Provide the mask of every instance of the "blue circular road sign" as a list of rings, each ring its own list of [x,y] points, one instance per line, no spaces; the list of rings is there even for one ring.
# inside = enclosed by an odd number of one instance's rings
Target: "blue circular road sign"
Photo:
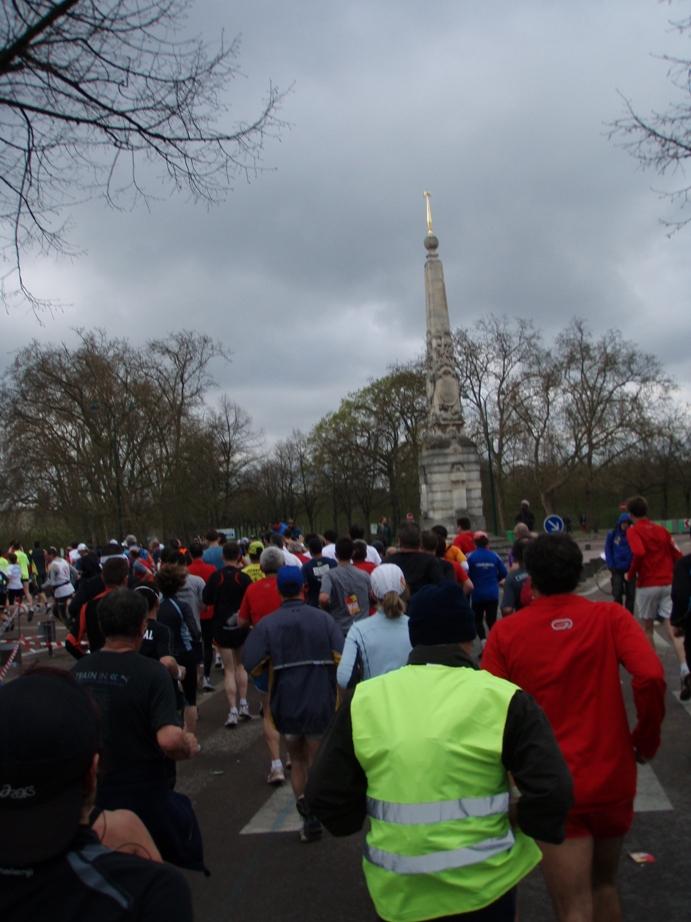
[[[547,517],[544,521],[543,526],[546,533],[552,533],[564,531],[564,522],[560,516],[554,514]]]

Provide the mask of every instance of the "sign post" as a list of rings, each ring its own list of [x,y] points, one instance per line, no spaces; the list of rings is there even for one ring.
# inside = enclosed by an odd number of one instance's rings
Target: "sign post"
[[[553,533],[562,532],[564,529],[564,523],[561,517],[555,514],[553,514],[546,517],[543,524],[544,531],[547,533]]]

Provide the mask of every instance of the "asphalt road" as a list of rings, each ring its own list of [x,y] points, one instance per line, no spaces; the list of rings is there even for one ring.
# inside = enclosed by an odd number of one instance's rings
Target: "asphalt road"
[[[364,834],[336,840],[326,833],[320,842],[304,844],[299,841],[297,816],[288,782],[277,790],[266,783],[269,761],[258,713],[258,699],[249,692],[254,719],[232,731],[222,727],[227,710],[220,671],[215,673],[216,692],[200,696],[198,735],[204,750],[194,761],[178,765],[178,789],[192,797],[204,838],[206,859],[212,877],[185,872],[194,894],[195,918],[201,922],[222,922],[241,918],[307,922],[328,919],[332,922],[352,922],[375,919],[360,866]],[[668,685],[667,710],[660,754],[639,776],[639,795],[633,827],[626,839],[620,870],[620,887],[626,922],[687,922],[691,917],[689,889],[691,828],[691,706],[678,701],[679,677],[676,659],[662,627],[657,627],[658,651],[666,669]],[[519,887],[520,922],[547,922],[555,917],[537,868]],[[655,857],[654,863],[637,865],[627,852],[647,851]],[[591,578],[579,591],[593,599],[604,598]],[[53,651],[52,663],[69,667],[73,660],[62,651]],[[622,673],[623,691],[634,722],[629,679]],[[23,665],[37,658],[48,660],[47,653],[27,654],[24,650]],[[35,621],[21,633],[35,636]]]

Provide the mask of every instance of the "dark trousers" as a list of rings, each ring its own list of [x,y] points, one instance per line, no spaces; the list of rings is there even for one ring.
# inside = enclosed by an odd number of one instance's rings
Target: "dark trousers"
[[[516,910],[516,888],[514,887],[491,904],[479,910],[442,917],[437,917],[434,922],[482,922],[514,922]],[[377,916],[378,922],[384,922],[381,917]]]
[[[611,582],[614,601],[625,606],[628,611],[632,614],[634,613],[635,591],[635,581],[625,581],[626,570],[611,569]]]
[[[488,632],[497,620],[498,599],[494,600],[473,602],[472,607],[474,613],[477,633],[479,639],[484,640],[486,636],[484,625],[484,621],[486,620]]]
[[[203,645],[203,672],[205,677],[209,678],[214,656],[212,619],[200,620]]]

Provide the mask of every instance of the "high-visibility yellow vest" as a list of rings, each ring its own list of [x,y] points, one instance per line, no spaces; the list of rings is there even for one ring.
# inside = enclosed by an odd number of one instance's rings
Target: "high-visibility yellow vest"
[[[481,909],[507,892],[539,862],[542,854],[533,840],[508,824],[509,780],[501,761],[502,743],[508,707],[517,687],[488,673],[462,667],[411,665],[358,685],[351,704],[354,751],[368,778],[367,807],[371,822],[362,863],[369,891],[380,917],[391,922],[412,922]]]

